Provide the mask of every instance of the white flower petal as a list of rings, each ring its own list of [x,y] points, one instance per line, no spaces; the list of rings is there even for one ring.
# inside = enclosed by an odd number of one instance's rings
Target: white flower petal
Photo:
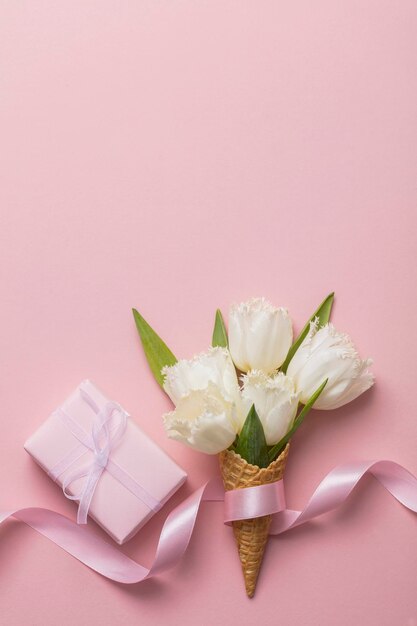
[[[227,400],[233,400],[238,392],[238,383],[235,369],[228,350],[220,347],[211,348],[207,351],[197,355],[190,360],[182,359],[172,366],[167,366],[162,369],[162,373],[165,377],[164,388],[171,399],[175,404],[191,391],[205,389],[210,382],[219,387]]]

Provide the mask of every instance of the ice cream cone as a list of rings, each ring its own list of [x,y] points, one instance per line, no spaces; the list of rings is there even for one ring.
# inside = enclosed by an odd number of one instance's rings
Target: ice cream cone
[[[268,536],[272,516],[268,515],[259,518],[237,521],[233,521],[233,529],[238,548],[247,593],[248,597],[253,597],[262,560]],[[281,455],[266,468],[261,468],[250,464],[239,455],[232,451],[226,450],[220,453],[219,457],[220,465],[224,486],[226,491],[276,482],[283,477],[289,449],[288,443]]]

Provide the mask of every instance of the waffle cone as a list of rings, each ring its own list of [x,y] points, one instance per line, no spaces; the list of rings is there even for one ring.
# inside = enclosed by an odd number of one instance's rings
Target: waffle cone
[[[272,516],[268,515],[259,518],[235,521],[232,523],[243,573],[247,596],[253,598],[267,540]],[[226,450],[220,453],[219,460],[224,486],[226,491],[276,482],[283,477],[289,449],[288,443],[281,455],[266,468],[261,468],[250,464],[239,455],[232,451]]]

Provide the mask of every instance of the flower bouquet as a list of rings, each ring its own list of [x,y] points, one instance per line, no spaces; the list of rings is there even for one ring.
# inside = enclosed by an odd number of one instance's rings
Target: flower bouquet
[[[204,453],[218,455],[225,490],[233,490],[275,482],[282,479],[287,461],[290,440],[312,408],[330,410],[348,403],[372,386],[374,378],[369,369],[371,359],[361,360],[349,337],[338,332],[329,321],[334,297],[333,292],[322,302],[294,342],[291,319],[286,308],[276,308],[263,298],[256,298],[231,307],[227,332],[220,309],[216,313],[211,348],[189,359],[177,360],[173,353],[140,314],[134,308],[133,313],[148,363],[157,381],[175,405],[174,410],[162,416],[168,436]],[[268,515],[253,519],[234,521],[233,528],[243,572],[247,596],[253,596],[268,536],[272,516]]]

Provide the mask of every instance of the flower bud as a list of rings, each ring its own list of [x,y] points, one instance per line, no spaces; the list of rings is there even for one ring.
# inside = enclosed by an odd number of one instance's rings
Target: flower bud
[[[244,408],[247,414],[253,403],[262,423],[267,444],[272,446],[282,439],[291,427],[297,411],[299,396],[295,389],[294,380],[280,372],[271,378],[260,371],[253,370],[243,377],[242,395]]]
[[[292,325],[291,320],[286,309],[273,307],[265,298],[256,298],[232,307],[229,316],[229,347],[232,358],[235,364],[241,371],[246,372],[254,369],[262,371],[267,374],[274,372],[284,362],[292,342]]]

